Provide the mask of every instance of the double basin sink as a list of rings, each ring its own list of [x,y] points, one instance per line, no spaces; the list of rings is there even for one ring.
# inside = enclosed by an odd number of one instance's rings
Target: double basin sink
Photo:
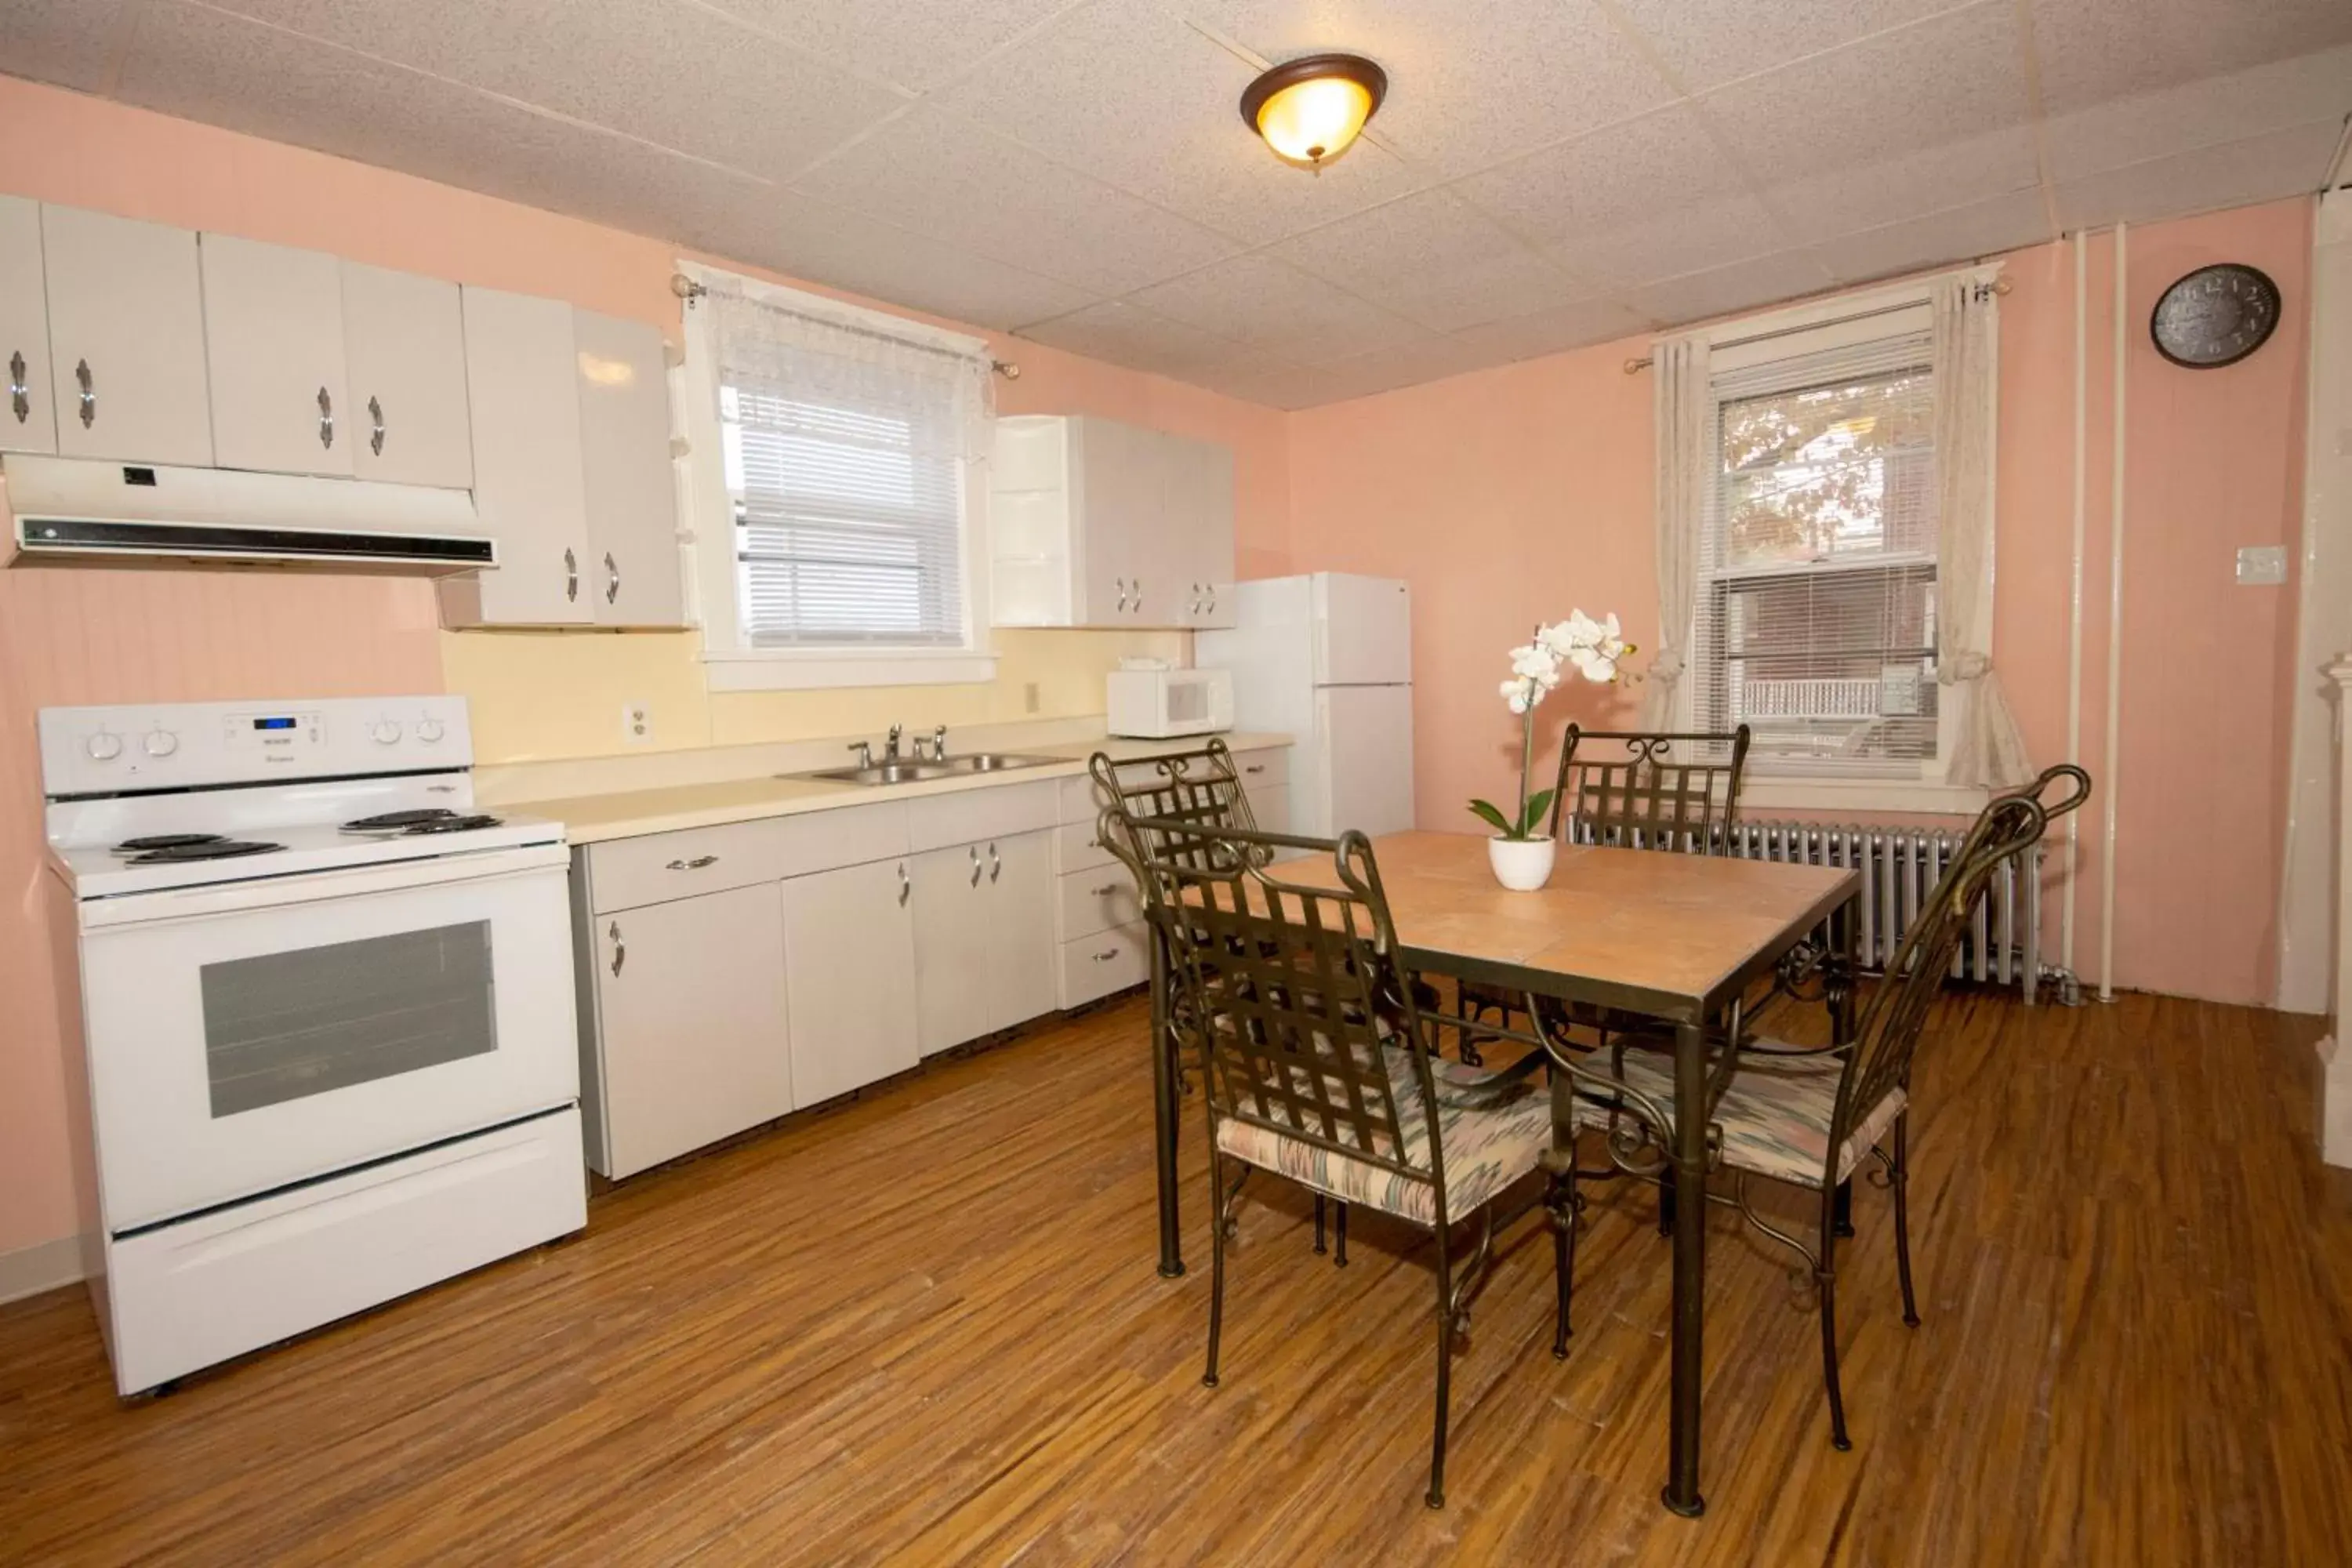
[[[883,786],[1062,764],[1070,761],[1066,758],[980,752],[940,759],[887,761],[863,766],[848,766],[783,775],[790,778],[817,780],[869,786]]]

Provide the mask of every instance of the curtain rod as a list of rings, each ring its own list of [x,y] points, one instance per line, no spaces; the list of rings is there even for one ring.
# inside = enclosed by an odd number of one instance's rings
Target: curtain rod
[[[1851,314],[1726,340],[1713,346],[1728,348],[1811,331],[1822,328],[1912,309],[1916,301],[1906,301],[1873,310],[1860,310]],[[1632,375],[1654,364],[1653,355],[1624,359],[1622,368],[1624,374]],[[2006,276],[1995,279],[1989,286],[1995,295],[2007,296],[2011,290],[2012,283]]]
[[[914,342],[891,333],[761,300],[762,307],[840,331],[958,360],[970,357],[955,351]],[[708,287],[680,272],[672,274],[671,291],[689,307],[697,300],[711,293]],[[1020,379],[1021,370],[1017,363],[992,358],[988,362],[992,372],[1009,381]]]

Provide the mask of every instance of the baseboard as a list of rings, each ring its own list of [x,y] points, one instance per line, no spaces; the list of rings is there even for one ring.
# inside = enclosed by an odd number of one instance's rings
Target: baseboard
[[[79,1282],[85,1278],[81,1238],[74,1235],[0,1254],[0,1304]]]

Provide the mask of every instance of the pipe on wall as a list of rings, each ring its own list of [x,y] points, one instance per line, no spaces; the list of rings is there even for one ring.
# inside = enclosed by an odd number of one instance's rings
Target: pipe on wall
[[[2110,590],[2105,751],[2102,784],[2105,795],[2100,987],[2101,1001],[2113,1001],[2118,785],[2122,614],[2125,549],[2127,316],[2127,226],[2119,222],[2114,229],[2113,418],[2110,526]]]

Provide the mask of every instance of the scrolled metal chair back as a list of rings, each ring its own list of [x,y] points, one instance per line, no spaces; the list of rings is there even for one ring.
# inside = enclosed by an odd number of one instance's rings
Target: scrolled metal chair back
[[[2046,812],[2029,792],[1994,797],[1980,813],[1959,849],[1901,941],[1864,1012],[1840,1087],[1829,1145],[1834,1155],[1856,1119],[1866,1115],[1895,1088],[1907,1086],[1914,1056],[1928,1016],[1948,973],[1972,912],[2001,863],[2041,839],[2046,826]]]
[[[1107,838],[1133,858],[1150,918],[1164,937],[1202,1064],[1212,1118],[1248,1123],[1434,1186],[1438,1212],[1444,1212],[1444,1174],[1427,1032],[1398,963],[1393,926],[1368,838],[1352,829],[1335,841],[1129,816],[1116,806],[1106,813]],[[1337,889],[1296,883],[1275,874],[1273,855],[1286,848],[1329,855],[1341,885]],[[1422,1104],[1402,1108],[1387,1051],[1407,1050]],[[1408,1140],[1402,1116],[1419,1117],[1425,1138]]]
[[[1589,731],[1571,722],[1564,736],[1551,816],[1551,833],[1556,837],[1614,847],[1637,847],[1715,853],[1725,847],[1719,841],[1736,821],[1738,799],[1752,735],[1746,724],[1727,732]],[[1622,743],[1622,757],[1604,745],[1595,753],[1594,743]]]
[[[1213,739],[1201,748],[1150,759],[1143,777],[1121,777],[1121,766],[1099,751],[1089,757],[1088,767],[1099,811],[1097,840],[1142,880],[1139,868],[1118,842],[1139,822],[1174,822],[1200,826],[1253,829],[1256,826],[1245,790],[1229,748],[1222,739]],[[1114,810],[1126,814],[1129,828],[1114,835],[1109,818]],[[1183,852],[1197,855],[1205,851],[1200,842],[1186,840]],[[1148,764],[1127,763],[1129,772]]]

